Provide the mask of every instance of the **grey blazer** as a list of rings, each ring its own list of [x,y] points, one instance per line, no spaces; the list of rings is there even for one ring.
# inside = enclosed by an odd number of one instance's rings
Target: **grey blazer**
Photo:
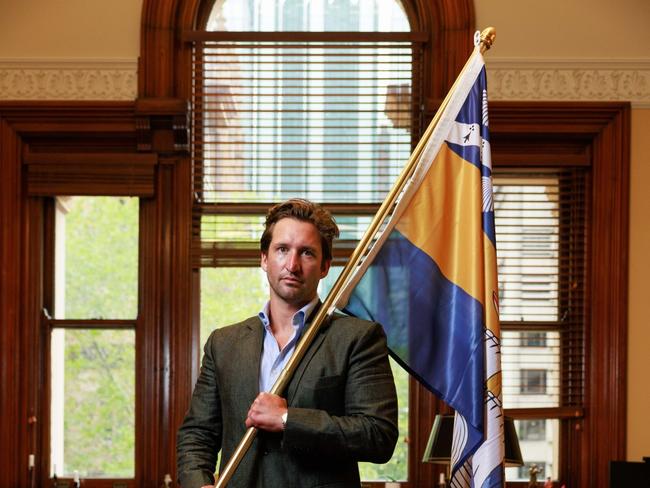
[[[398,436],[396,392],[387,354],[386,339],[382,328],[377,324],[337,314],[330,321],[322,326],[287,388],[288,420],[283,433],[276,434],[260,431],[227,487],[307,488],[312,487],[360,487],[357,461],[384,463],[391,458]],[[206,343],[201,371],[195,387],[189,409],[177,437],[177,467],[182,488],[193,488],[214,482],[213,474],[219,449],[222,469],[246,431],[245,420],[248,410],[259,391],[259,372],[263,335],[263,329],[259,317],[252,317],[240,323],[215,330]]]

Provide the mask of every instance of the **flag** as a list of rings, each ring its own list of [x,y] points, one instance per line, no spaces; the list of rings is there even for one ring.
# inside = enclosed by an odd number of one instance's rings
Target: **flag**
[[[504,456],[496,252],[487,105],[486,73],[483,59],[477,46],[458,80],[439,121],[421,152],[413,173],[398,199],[394,210],[383,226],[363,262],[358,266],[336,300],[336,306],[353,315],[378,322],[384,326],[392,356],[412,374],[456,411],[452,452],[452,487],[485,487],[504,486]]]

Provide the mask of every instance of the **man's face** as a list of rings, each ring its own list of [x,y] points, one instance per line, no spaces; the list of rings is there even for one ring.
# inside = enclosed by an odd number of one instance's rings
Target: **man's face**
[[[266,273],[271,289],[271,298],[277,298],[299,309],[315,297],[319,280],[327,275],[330,265],[329,261],[323,262],[321,240],[317,229],[313,224],[291,218],[284,218],[275,223],[272,232],[272,238],[267,253],[261,253],[261,266]]]

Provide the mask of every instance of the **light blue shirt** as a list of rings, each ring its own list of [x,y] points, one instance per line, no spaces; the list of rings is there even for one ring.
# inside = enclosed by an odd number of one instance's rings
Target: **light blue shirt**
[[[269,392],[273,386],[279,375],[295,350],[295,346],[303,331],[305,326],[305,321],[318,303],[318,297],[317,297],[295,313],[292,319],[293,333],[283,350],[281,350],[272,332],[269,317],[269,303],[268,301],[258,315],[264,328],[264,335],[262,353],[260,365],[259,387],[261,392]]]

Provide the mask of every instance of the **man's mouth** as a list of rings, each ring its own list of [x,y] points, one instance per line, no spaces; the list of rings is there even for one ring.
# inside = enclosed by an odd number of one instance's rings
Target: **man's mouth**
[[[287,277],[283,277],[282,280],[290,284],[295,284],[297,285],[302,284],[302,280],[299,279],[295,277],[289,277],[291,276]]]

